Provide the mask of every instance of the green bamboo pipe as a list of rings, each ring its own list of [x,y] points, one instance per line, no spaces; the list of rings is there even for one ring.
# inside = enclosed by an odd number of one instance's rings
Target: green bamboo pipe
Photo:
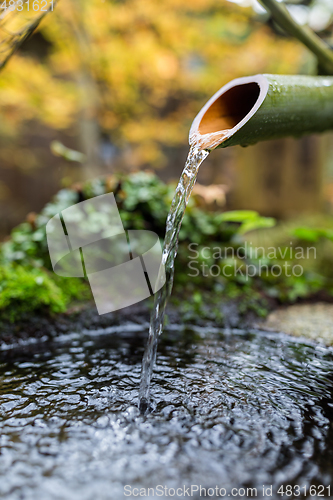
[[[190,132],[190,144],[196,143],[204,149],[210,150],[220,147],[227,147],[236,145],[247,146],[260,141],[290,136],[299,137],[303,135],[321,132],[333,129],[333,77],[269,75],[263,74],[233,80],[220,89],[203,107],[193,121]]]

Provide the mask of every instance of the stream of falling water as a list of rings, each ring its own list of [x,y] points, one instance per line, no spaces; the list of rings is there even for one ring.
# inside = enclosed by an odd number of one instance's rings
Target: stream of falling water
[[[166,226],[166,230],[162,258],[162,266],[165,266],[166,283],[158,292],[155,296],[154,303],[154,307],[151,316],[148,340],[142,363],[141,379],[139,397],[139,406],[141,411],[145,411],[149,405],[150,386],[151,378],[155,362],[158,340],[163,328],[163,323],[166,306],[173,287],[174,271],[174,262],[177,254],[178,242],[178,237],[187,204],[196,180],[199,168],[201,164],[210,153],[195,143],[192,143],[188,155],[185,166],[176,189],[175,193],[167,219]]]

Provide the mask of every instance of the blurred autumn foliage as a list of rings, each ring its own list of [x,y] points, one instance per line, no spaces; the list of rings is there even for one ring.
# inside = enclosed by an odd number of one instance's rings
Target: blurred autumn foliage
[[[114,150],[122,151],[131,167],[162,167],[167,161],[165,147],[176,147],[187,143],[188,130],[193,118],[207,98],[229,80],[236,77],[261,72],[296,73],[304,61],[304,49],[292,40],[277,36],[259,20],[252,8],[244,8],[224,0],[125,0],[61,0],[55,9],[44,20],[39,31],[8,64],[0,79],[0,162],[17,156],[15,140],[27,126],[37,122],[54,130],[70,131],[78,140],[75,146],[86,155],[89,176],[108,165]],[[24,159],[34,164],[31,151]],[[19,154],[18,163],[23,161]]]

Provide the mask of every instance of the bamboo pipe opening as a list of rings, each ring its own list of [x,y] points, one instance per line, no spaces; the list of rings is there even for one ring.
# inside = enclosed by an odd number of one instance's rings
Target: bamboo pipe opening
[[[260,88],[257,83],[253,82],[242,85],[238,85],[228,90],[217,99],[208,109],[202,118],[199,125],[199,131],[201,135],[217,132],[222,130],[231,129],[234,127],[248,114],[255,104],[260,94]]]
[[[190,143],[196,142],[203,148],[212,150],[233,134],[247,122],[260,106],[266,96],[268,88],[268,83],[265,77],[261,75],[257,75],[253,77],[240,78],[230,82],[219,90],[206,104],[201,110],[193,122],[190,132]]]

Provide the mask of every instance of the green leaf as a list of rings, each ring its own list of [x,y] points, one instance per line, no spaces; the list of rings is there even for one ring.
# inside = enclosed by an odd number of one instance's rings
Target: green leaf
[[[258,212],[250,210],[236,210],[234,211],[230,211],[222,213],[220,217],[220,220],[224,221],[233,222],[242,222],[246,221],[260,217],[258,213]]]
[[[57,141],[52,141],[50,145],[50,148],[52,152],[55,156],[59,156],[62,157],[68,161],[73,162],[83,163],[85,161],[86,157],[83,153],[73,150],[63,145],[61,142]]]
[[[307,241],[316,242],[318,241],[321,235],[319,230],[317,229],[313,229],[305,227],[300,227],[293,230],[292,235],[298,238],[298,239]]]
[[[241,226],[238,231],[239,234],[244,234],[250,231],[262,228],[269,228],[275,226],[276,222],[275,218],[261,217],[260,216],[256,218],[251,220],[245,221]]]

